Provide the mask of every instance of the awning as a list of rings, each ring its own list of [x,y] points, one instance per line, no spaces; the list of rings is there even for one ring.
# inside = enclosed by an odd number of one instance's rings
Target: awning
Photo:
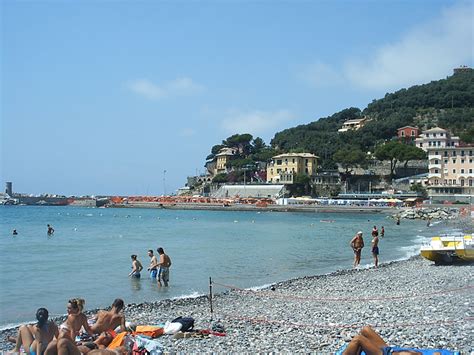
[[[417,201],[418,198],[409,198],[405,199],[405,202],[413,202]]]

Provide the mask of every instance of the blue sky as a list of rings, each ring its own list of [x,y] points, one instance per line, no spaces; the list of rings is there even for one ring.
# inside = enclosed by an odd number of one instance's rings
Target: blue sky
[[[211,147],[234,133],[250,133],[269,142],[275,133],[283,129],[310,122],[351,106],[363,108],[372,100],[396,89],[447,77],[458,64],[473,65],[473,2],[442,1],[85,1],[1,1],[1,182],[13,181],[14,191],[31,193],[96,194],[167,194],[186,184],[186,176],[205,171],[203,165]]]

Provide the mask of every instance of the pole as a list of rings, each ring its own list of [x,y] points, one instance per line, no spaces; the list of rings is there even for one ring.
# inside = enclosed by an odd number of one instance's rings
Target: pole
[[[166,185],[165,176],[167,171],[165,170],[163,170],[163,195],[166,196]]]
[[[212,280],[210,276],[209,279],[209,294],[210,308],[211,318],[210,320],[212,323],[213,319],[213,311],[212,294]]]

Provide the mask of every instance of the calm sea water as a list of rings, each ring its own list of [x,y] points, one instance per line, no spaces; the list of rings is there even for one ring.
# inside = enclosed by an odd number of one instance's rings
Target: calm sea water
[[[382,214],[346,214],[209,211],[177,211],[153,209],[110,209],[57,207],[0,206],[0,283],[0,328],[33,319],[37,307],[45,307],[53,314],[65,314],[65,302],[72,297],[84,297],[88,309],[106,306],[119,296],[129,303],[203,294],[207,292],[209,276],[218,282],[243,287],[255,287],[291,278],[325,273],[351,267],[354,255],[348,244],[353,235],[360,229],[364,232],[366,247],[363,252],[362,265],[370,265],[372,261],[370,250],[370,232],[373,225],[385,226],[386,236],[380,241],[381,261],[405,258],[416,253],[423,239],[433,234],[433,228],[428,229],[423,221],[405,221],[399,226]],[[147,249],[155,250],[159,245],[163,247],[173,260],[169,288],[158,288],[145,271],[139,281],[127,277],[131,267],[130,254],[137,254],[145,268],[149,263]],[[46,224],[52,224],[57,232],[51,237],[47,237]],[[12,229],[17,229],[18,235],[12,236]]]

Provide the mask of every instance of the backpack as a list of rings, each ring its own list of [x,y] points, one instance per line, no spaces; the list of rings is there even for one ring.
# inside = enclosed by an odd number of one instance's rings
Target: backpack
[[[195,320],[191,317],[184,317],[184,318],[180,316],[172,321],[172,323],[180,323],[182,324],[181,331],[183,332],[190,331],[194,328],[194,324]]]

